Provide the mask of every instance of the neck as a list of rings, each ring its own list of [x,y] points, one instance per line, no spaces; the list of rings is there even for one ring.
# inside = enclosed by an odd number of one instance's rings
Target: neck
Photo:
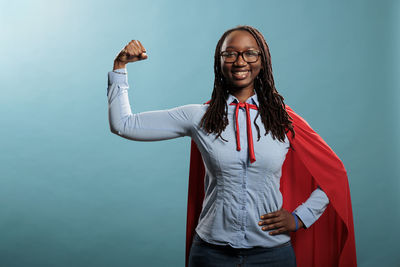
[[[247,99],[255,94],[254,89],[252,88],[245,88],[243,89],[238,91],[232,92],[230,93],[238,99],[240,103],[245,103]]]

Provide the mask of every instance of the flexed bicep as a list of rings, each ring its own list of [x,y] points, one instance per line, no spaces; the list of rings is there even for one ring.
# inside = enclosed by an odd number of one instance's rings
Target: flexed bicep
[[[143,112],[132,114],[128,96],[128,87],[118,83],[110,84],[108,89],[109,107],[109,120],[111,132],[128,139],[138,141],[155,141],[164,140],[186,136],[190,136],[192,131],[193,121],[192,117],[198,110],[200,106],[195,104],[181,106],[169,109]]]

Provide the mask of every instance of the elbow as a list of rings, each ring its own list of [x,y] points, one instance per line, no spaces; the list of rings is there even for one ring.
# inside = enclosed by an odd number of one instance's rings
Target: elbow
[[[109,108],[108,122],[111,133],[118,135],[121,135],[123,131],[124,124],[124,120],[123,120],[113,114],[116,112],[113,113]]]
[[[110,120],[109,124],[110,130],[113,134],[119,135],[117,136],[122,136],[123,134],[123,132],[121,126],[117,125],[116,126],[114,122],[113,124]]]
[[[118,123],[117,123],[110,121],[110,123],[109,124],[111,133],[112,133],[121,137],[124,138],[134,141],[140,141],[140,140],[132,130],[128,130],[128,128],[126,124],[127,122],[127,120],[122,120]]]
[[[114,134],[121,136],[122,134],[120,131],[113,128],[110,128],[111,132]]]
[[[133,116],[129,115],[121,118],[115,118],[111,117],[109,120],[109,124],[110,130],[112,133],[124,138],[134,141],[144,141],[148,140],[145,135],[138,132],[138,128],[137,124],[132,120]]]
[[[111,112],[109,114],[109,123],[110,131],[114,134],[121,136],[123,136],[126,131],[126,124],[127,124],[129,120],[129,116],[123,117],[122,118],[120,117],[113,116]]]

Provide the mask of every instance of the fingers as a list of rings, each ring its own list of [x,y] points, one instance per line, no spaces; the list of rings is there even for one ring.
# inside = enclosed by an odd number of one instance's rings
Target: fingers
[[[146,53],[146,50],[143,46],[140,41],[137,41],[139,45],[142,50],[143,53]]]
[[[279,216],[280,214],[281,216],[281,213],[285,211],[282,207],[281,209],[274,212],[268,213],[261,216],[261,219],[266,219]]]
[[[275,217],[275,218],[264,220],[259,221],[259,223],[257,224],[261,225],[259,226],[266,225],[274,223],[277,223],[283,220],[283,218],[279,217]]]
[[[276,222],[278,223],[269,224],[266,226],[262,227],[262,230],[265,230],[263,231],[268,230],[275,229],[283,227],[285,227],[285,224],[282,222]]]
[[[140,51],[139,46],[136,40],[132,40],[127,46],[126,48],[128,52],[130,57],[138,57],[140,55]]]
[[[140,41],[136,40],[132,40],[133,42],[133,47],[135,55],[141,58],[142,60],[145,56],[147,59],[146,51],[142,44],[141,45]]]
[[[279,234],[290,231],[292,222],[292,215],[287,211],[283,209],[280,209],[280,210],[266,214],[262,215],[261,218],[262,220],[258,222],[258,225],[262,227],[260,228],[264,231],[266,231],[274,229],[274,231],[269,232],[270,235],[274,235]]]
[[[269,235],[275,235],[284,233],[290,231],[286,222],[285,221],[281,221],[276,223],[270,224],[266,225],[268,226],[264,226],[261,228],[264,232],[265,231],[274,230],[269,232]]]
[[[138,43],[141,50],[140,58],[141,57],[143,59],[147,59],[147,55],[146,50],[143,46],[140,41],[137,40]]]
[[[278,229],[270,232],[269,234],[271,235],[275,235],[284,233],[288,232],[288,229],[284,228],[286,227],[282,227]]]
[[[274,212],[262,215],[261,218],[262,219],[266,219],[276,217],[280,215],[279,211],[275,212]]]
[[[133,62],[141,60],[147,59],[146,49],[143,46],[138,40],[131,40],[124,48],[120,53],[118,56],[118,60],[125,62]]]

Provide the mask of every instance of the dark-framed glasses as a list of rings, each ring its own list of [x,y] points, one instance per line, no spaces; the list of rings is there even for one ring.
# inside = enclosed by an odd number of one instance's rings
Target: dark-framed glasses
[[[235,51],[222,51],[220,54],[226,63],[232,63],[236,61],[239,55],[242,55],[243,59],[248,63],[253,63],[257,61],[261,52],[256,50],[249,50],[241,52]]]

